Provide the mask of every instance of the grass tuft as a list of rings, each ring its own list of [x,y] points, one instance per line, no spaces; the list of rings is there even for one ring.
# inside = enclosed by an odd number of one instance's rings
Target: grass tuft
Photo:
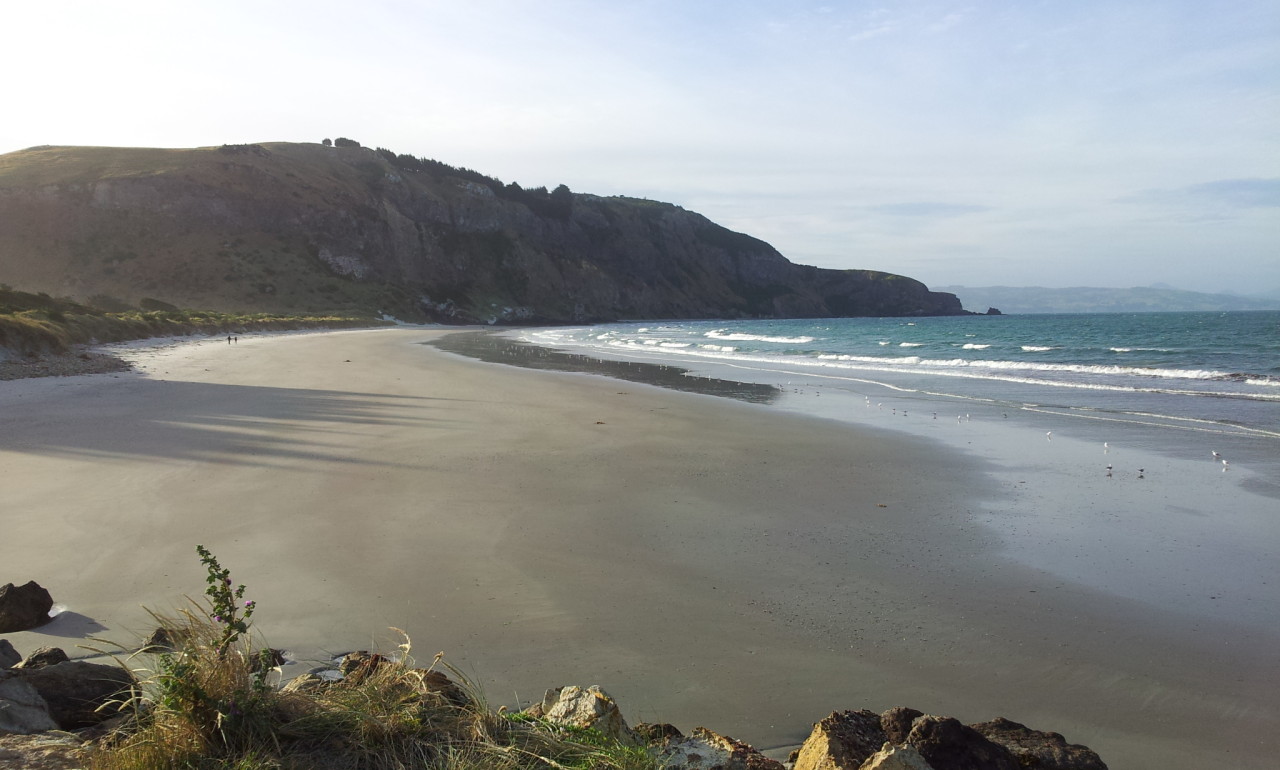
[[[654,770],[658,765],[643,747],[625,744],[591,729],[573,728],[536,718],[489,708],[481,691],[465,675],[442,661],[442,652],[423,668],[414,661],[410,637],[397,629],[403,640],[395,654],[367,656],[347,666],[344,679],[278,688],[268,683],[271,672],[243,612],[230,613],[229,599],[240,601],[244,586],[232,590],[228,574],[206,550],[199,549],[210,574],[206,605],[197,603],[167,615],[153,614],[173,648],[159,653],[145,649],[136,655],[154,655],[154,663],[138,673],[141,685],[126,706],[129,718],[91,754],[90,770],[158,770],[176,768],[243,770],[273,769],[456,770]]]

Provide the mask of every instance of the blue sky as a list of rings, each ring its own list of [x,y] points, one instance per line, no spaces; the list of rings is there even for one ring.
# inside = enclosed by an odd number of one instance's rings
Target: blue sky
[[[934,285],[1135,286],[1161,282],[1184,288],[1249,292],[1280,289],[1280,12],[1273,0],[1230,2],[758,2],[516,0],[320,2],[64,2],[7,9],[0,65],[7,74],[0,153],[40,144],[184,147],[260,141],[312,141],[339,136],[472,168],[526,186],[568,184],[574,191],[668,200],[768,241],[796,263],[902,272]]]

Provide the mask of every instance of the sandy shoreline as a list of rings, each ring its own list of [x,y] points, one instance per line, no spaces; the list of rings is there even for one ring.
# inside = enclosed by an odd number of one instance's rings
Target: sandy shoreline
[[[86,631],[123,642],[150,629],[140,605],[162,608],[203,590],[194,544],[210,546],[259,603],[258,626],[270,643],[311,659],[390,640],[389,625],[408,630],[423,659],[442,649],[499,703],[528,702],[549,686],[598,683],[619,699],[629,720],[670,721],[686,729],[701,724],[766,748],[801,740],[811,723],[834,709],[908,706],[976,721],[1002,715],[1091,746],[1114,768],[1270,767],[1277,728],[1275,636],[1218,622],[1190,634],[1182,616],[1076,585],[1000,557],[995,536],[977,521],[997,485],[981,461],[919,438],[805,418],[761,406],[579,375],[529,371],[465,360],[416,344],[445,332],[419,329],[385,329],[183,345],[140,357],[144,372],[0,383],[0,464],[6,481],[3,582],[37,579],[69,612],[40,631],[6,636],[21,650],[48,643],[71,648]]]

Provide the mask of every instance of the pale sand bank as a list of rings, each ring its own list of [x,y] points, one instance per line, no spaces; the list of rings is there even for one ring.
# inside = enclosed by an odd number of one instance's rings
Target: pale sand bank
[[[6,635],[20,650],[51,643],[71,648],[86,629],[123,642],[150,629],[141,604],[161,608],[204,589],[194,544],[210,546],[260,605],[256,619],[268,642],[310,659],[390,640],[389,625],[409,631],[423,659],[440,649],[484,686],[494,702],[530,701],[551,685],[598,683],[618,697],[629,719],[706,726],[765,747],[795,743],[830,710],[905,705],[975,721],[1002,715],[1092,746],[1114,768],[1271,767],[1277,729],[1275,638],[1221,624],[1189,634],[1181,617],[1083,588],[1002,558],[991,533],[977,522],[990,482],[979,462],[926,441],[786,414],[770,408],[591,377],[521,370],[464,360],[416,344],[442,331],[391,329],[182,345],[140,361],[148,373],[0,383],[0,467],[4,480],[0,582],[41,581],[70,612],[41,631]]]

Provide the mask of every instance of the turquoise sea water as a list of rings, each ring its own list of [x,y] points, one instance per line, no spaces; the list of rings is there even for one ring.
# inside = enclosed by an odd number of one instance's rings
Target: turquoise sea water
[[[618,357],[681,364],[695,371],[784,385],[802,380],[811,386],[862,393],[875,398],[893,389],[933,400],[928,409],[949,413],[981,405],[1002,411],[1030,410],[1076,417],[1273,440],[1280,456],[1280,312],[1235,312],[941,317],[937,318],[655,322],[537,330],[526,337],[539,344]]]

